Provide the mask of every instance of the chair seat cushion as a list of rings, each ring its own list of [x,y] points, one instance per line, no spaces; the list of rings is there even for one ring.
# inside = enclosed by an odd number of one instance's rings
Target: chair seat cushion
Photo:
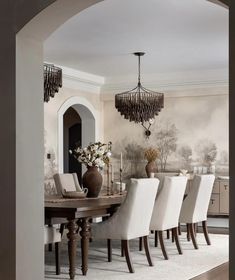
[[[59,231],[55,227],[51,227],[45,226],[44,229],[44,244],[56,243],[61,241],[61,235]]]

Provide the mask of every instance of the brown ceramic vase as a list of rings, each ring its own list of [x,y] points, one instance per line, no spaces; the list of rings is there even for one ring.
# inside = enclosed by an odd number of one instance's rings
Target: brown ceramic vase
[[[157,165],[156,165],[155,161],[152,161],[148,162],[145,168],[146,172],[148,177],[150,178],[150,173],[157,173],[158,171]]]
[[[98,197],[99,194],[101,189],[103,179],[101,174],[99,172],[97,167],[93,166],[89,167],[88,167],[87,171],[84,174],[82,178],[83,183],[83,187],[88,189],[87,197]]]

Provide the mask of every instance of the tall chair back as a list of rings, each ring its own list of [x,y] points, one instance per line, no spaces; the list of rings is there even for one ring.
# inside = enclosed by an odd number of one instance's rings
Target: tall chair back
[[[215,178],[215,176],[211,174],[207,174],[209,175],[195,175],[192,186],[186,198],[183,203],[180,215],[180,222],[185,223],[195,223],[207,220],[207,213],[209,205],[211,195]]]
[[[155,202],[154,208],[151,220],[150,229],[152,230],[163,231],[169,229],[174,228],[178,226],[179,217],[181,208],[186,187],[187,181],[187,177],[183,176],[174,176],[170,177],[166,175],[164,179],[164,184],[161,191],[158,196]]]
[[[176,176],[179,174],[175,172],[159,172],[155,174],[156,178],[158,178],[160,182],[159,181],[158,196],[159,194],[160,193],[162,189],[164,184],[164,180],[167,175],[169,177]]]
[[[58,173],[53,176],[58,194],[63,195],[65,194],[65,192],[73,191],[82,192],[83,190],[79,184],[78,178],[76,173],[71,173],[58,174]]]
[[[149,227],[153,209],[156,196],[158,188],[159,180],[156,178],[147,178],[145,179],[131,179],[131,183],[128,189],[128,192],[125,200],[117,211],[113,215],[113,216],[106,221],[102,223],[97,225],[97,231],[95,226],[93,233],[98,239],[103,237],[113,239],[128,240],[140,237],[149,235]]]

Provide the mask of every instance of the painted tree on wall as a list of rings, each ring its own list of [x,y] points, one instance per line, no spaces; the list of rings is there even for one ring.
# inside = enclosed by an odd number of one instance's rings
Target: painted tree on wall
[[[201,139],[197,144],[195,147],[195,152],[197,153],[199,160],[202,164],[206,164],[206,165],[210,166],[215,162],[217,155],[217,147],[215,143],[209,139]]]
[[[45,129],[44,131],[44,190],[45,194],[49,195],[56,194],[56,190],[53,178],[53,176],[56,172],[57,173],[58,168],[56,162],[56,155],[54,149],[50,148],[47,147],[47,143],[46,138],[47,133]],[[49,155],[49,159],[48,157]]]
[[[227,151],[226,150],[222,150],[220,153],[220,163],[223,164],[228,164],[229,160],[229,156]]]
[[[128,170],[130,178],[131,177],[135,177],[137,178],[143,176],[142,171],[141,165],[140,164],[142,160],[143,162],[144,156],[144,148],[140,145],[134,142],[130,143],[128,143],[125,147],[125,159],[129,161],[130,161],[130,170]]]
[[[192,148],[188,145],[183,145],[185,146],[181,146],[178,150],[178,154],[182,162],[182,168],[186,168],[184,169],[190,170],[191,166],[192,158]]]
[[[168,158],[172,153],[176,151],[177,145],[177,129],[175,125],[176,124],[172,124],[168,123],[164,125],[160,128],[160,129],[156,135],[156,145],[159,151],[159,159],[161,171],[164,172],[166,169],[167,162]]]

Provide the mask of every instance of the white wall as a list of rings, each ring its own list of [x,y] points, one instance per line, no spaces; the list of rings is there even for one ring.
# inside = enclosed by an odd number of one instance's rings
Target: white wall
[[[63,115],[66,110],[71,106],[73,106],[81,116],[84,116],[82,123],[82,130],[83,137],[82,141],[84,146],[88,145],[91,140],[89,139],[94,139],[94,141],[103,141],[104,137],[103,128],[103,104],[100,100],[100,95],[95,93],[85,92],[78,89],[74,89],[63,87],[49,102],[44,104],[44,113],[45,153],[44,157],[45,165],[45,177],[48,178],[52,177],[52,173],[54,173],[58,170],[59,172],[63,172]],[[55,163],[54,170],[51,170],[52,168],[51,162],[45,157],[48,152],[55,155]],[[85,117],[84,107],[86,107],[91,113],[94,117],[95,121],[95,127],[92,119]]]
[[[43,110],[43,42],[48,36],[68,19],[82,10],[99,1],[100,0],[66,0],[66,5],[64,0],[58,0],[32,19],[16,36],[16,142],[16,279],[21,280],[40,280],[44,279],[44,235],[43,231],[44,217],[44,195],[43,180],[44,176],[43,159],[43,119],[44,115]]]
[[[43,279],[44,243],[43,237],[44,214],[43,201],[44,197],[43,180],[43,83],[42,85],[43,75],[42,67],[43,49],[42,44],[36,41],[32,38],[26,37],[20,32],[17,36],[16,40],[17,48],[17,56],[16,67],[17,71],[16,90],[16,186],[16,275],[18,280],[22,280]]]

